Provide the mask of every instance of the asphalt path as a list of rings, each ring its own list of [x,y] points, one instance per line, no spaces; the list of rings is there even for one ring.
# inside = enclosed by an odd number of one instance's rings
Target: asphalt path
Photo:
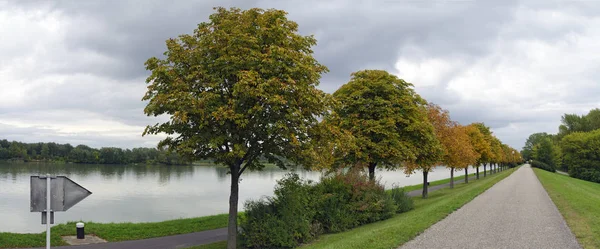
[[[557,248],[565,249],[570,248],[581,248],[554,204],[529,165],[525,165],[506,178],[495,185],[441,221],[435,224],[414,239],[400,247],[401,249],[424,248],[432,249],[437,248]]]

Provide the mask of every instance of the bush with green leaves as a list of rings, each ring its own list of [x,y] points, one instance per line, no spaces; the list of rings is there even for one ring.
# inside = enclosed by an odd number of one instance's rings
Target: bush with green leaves
[[[314,187],[311,182],[302,180],[295,174],[289,174],[284,178],[279,180],[274,192],[274,197],[266,197],[260,200],[254,201],[249,201],[245,203],[245,216],[241,218],[242,237],[242,242],[246,248],[292,248],[297,246],[302,243],[310,241],[322,232],[318,224],[313,224],[313,219],[315,211],[313,201]]]
[[[243,246],[250,248],[291,248],[310,241],[322,233],[339,232],[365,224],[389,218],[399,211],[392,196],[386,193],[383,186],[377,181],[369,180],[366,174],[354,171],[321,178],[320,182],[316,184],[302,180],[295,174],[289,174],[278,182],[273,197],[267,197],[257,201],[249,201],[245,203],[245,217],[241,219],[242,236]],[[404,204],[403,209],[406,209],[408,204]]]
[[[570,176],[584,180],[596,182],[600,183],[600,130],[596,130],[589,132],[575,132],[566,136],[561,140],[561,144],[563,155],[563,164],[567,166]]]
[[[317,207],[315,219],[322,225],[325,232],[337,232],[346,230],[361,225],[389,218],[396,212],[396,208],[390,196],[386,194],[383,186],[377,181],[369,179],[366,174],[358,171],[348,171],[350,172],[337,174],[333,176],[322,178],[320,183],[316,185],[317,191],[319,194],[316,200],[316,207]]]
[[[533,160],[531,163],[531,166],[534,167],[542,169],[548,171],[552,172],[556,172],[556,169],[552,166],[542,162]]]
[[[403,213],[411,210],[414,208],[414,204],[412,198],[405,192],[403,188],[395,187],[393,187],[389,192],[390,196],[397,208],[395,213]]]

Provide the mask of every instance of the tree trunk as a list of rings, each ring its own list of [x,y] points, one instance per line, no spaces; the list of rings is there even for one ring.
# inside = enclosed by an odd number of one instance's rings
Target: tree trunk
[[[228,226],[227,249],[235,249],[237,246],[237,220],[238,208],[239,186],[239,175],[240,165],[237,165],[230,167],[231,175],[231,186],[229,204],[229,215]]]
[[[484,177],[488,176],[487,175],[487,172],[486,167],[487,163],[484,163],[483,168],[484,166]]]
[[[469,167],[465,168],[465,183],[468,183],[468,168]]]
[[[424,170],[423,173],[423,187],[422,198],[428,198],[428,181],[427,177],[429,172]]]
[[[450,184],[450,188],[453,188],[454,186],[454,177],[453,179],[454,175],[454,168],[451,168],[451,177]]]
[[[476,179],[479,180],[479,166],[477,166],[476,169]]]
[[[370,163],[368,167],[369,171],[369,178],[371,181],[375,180],[375,170],[377,163]]]

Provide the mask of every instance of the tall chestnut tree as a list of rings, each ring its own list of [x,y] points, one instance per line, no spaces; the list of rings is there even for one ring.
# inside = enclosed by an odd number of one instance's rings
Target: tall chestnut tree
[[[231,184],[229,204],[228,248],[236,248],[239,181],[244,171],[264,168],[258,159],[263,156],[283,169],[287,166],[283,160],[298,161],[302,155],[308,155],[306,145],[310,144],[311,132],[318,122],[317,118],[327,113],[327,94],[316,88],[322,73],[329,70],[315,59],[311,47],[316,45],[315,37],[298,35],[298,24],[286,18],[287,12],[273,9],[266,10],[255,8],[246,10],[217,8],[207,22],[200,23],[192,34],[186,34],[166,41],[167,50],[161,58],[152,57],[144,63],[151,74],[147,79],[148,89],[143,99],[149,102],[143,112],[150,116],[166,115],[169,121],[148,126],[143,134],[168,134],[159,144],[193,159],[212,159],[228,168],[231,176]]]

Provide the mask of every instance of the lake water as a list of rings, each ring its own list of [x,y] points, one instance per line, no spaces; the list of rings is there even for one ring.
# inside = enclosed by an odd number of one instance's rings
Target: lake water
[[[55,213],[55,224],[77,220],[101,222],[148,222],[219,214],[228,212],[228,205],[230,178],[225,167],[215,166],[168,166],[146,165],[95,165],[73,164],[15,163],[0,162],[0,232],[37,233],[45,230],[45,225],[41,225],[40,213],[29,212],[30,198],[30,175],[65,175],[94,193],[67,211]],[[244,172],[240,186],[240,211],[246,200],[259,198],[266,195],[272,195],[276,180],[281,179],[288,171],[268,168],[262,171]],[[378,170],[375,175],[389,188],[394,184],[401,186],[414,185],[422,182],[421,172],[408,176],[401,171],[386,171]],[[450,174],[448,169],[440,167],[429,174],[429,181],[449,178]],[[304,179],[319,180],[321,173],[299,170],[298,174]],[[455,177],[461,177],[463,172],[456,172]]]

